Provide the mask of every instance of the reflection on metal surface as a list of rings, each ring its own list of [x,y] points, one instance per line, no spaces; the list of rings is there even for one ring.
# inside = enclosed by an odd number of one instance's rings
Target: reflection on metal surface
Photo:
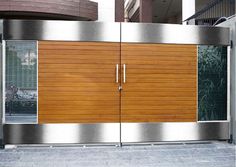
[[[215,27],[198,26],[188,25],[179,25],[163,24],[141,23],[121,23],[121,31],[122,35],[121,42],[131,42],[150,43],[154,43],[187,44],[195,44],[218,45],[230,45],[229,34],[229,28]]]
[[[229,139],[229,122],[207,122],[205,123],[121,123],[121,141],[122,143],[129,142],[133,143],[134,142],[147,142],[176,141],[199,140],[220,140]]]
[[[61,144],[65,143],[70,144],[79,144],[112,143],[120,143],[120,128],[119,123],[102,123],[100,124],[54,124],[34,125],[6,124],[4,126],[4,144]],[[204,123],[121,123],[121,143],[149,142],[159,142],[178,141],[201,140],[222,140],[229,139],[229,122],[206,122]]]
[[[123,83],[126,83],[126,64],[123,64]]]
[[[99,124],[44,124],[40,125],[12,124],[6,124],[3,126],[4,130],[4,144],[55,144],[66,143],[72,144],[79,143],[83,144],[102,143],[120,143],[120,123],[101,123]]]
[[[122,34],[121,42],[132,42],[155,43],[163,43],[186,44],[226,45],[230,45],[229,37],[229,29],[220,27],[205,27],[185,25],[155,24],[147,23],[112,23],[90,22],[68,21],[54,21],[32,20],[4,20],[4,40],[48,40],[71,41],[92,41],[115,42],[120,42],[120,24],[121,24]]]
[[[4,39],[7,40],[46,40],[69,41],[91,41],[114,42],[120,42],[120,23],[110,23],[92,22],[70,21],[63,21],[29,20],[4,20]]]
[[[119,64],[116,64],[116,83],[119,83]]]

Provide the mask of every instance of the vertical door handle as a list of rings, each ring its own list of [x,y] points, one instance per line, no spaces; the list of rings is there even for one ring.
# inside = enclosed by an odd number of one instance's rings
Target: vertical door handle
[[[123,83],[126,83],[126,64],[123,64]]]
[[[116,64],[116,83],[119,83],[119,66],[120,65]]]

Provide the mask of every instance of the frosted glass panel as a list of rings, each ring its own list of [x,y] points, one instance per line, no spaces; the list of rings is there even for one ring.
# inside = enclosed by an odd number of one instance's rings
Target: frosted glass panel
[[[223,120],[227,120],[227,47],[223,46],[199,46],[198,49],[198,117],[199,121]]]
[[[33,41],[6,41],[6,56],[5,58],[6,62],[5,71],[6,69],[5,80],[5,105],[6,123],[33,123],[37,122],[37,42]]]

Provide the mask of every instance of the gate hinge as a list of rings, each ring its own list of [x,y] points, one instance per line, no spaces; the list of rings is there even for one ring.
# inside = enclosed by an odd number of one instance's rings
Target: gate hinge
[[[232,50],[233,46],[233,40],[231,40],[230,43],[230,47]]]
[[[0,34],[0,43],[2,43],[2,38],[3,40],[2,35],[2,34]]]
[[[228,143],[232,144],[233,142],[233,136],[234,135],[230,134],[230,138],[228,139]]]
[[[0,139],[0,149],[4,149],[5,147],[3,143],[3,139]]]

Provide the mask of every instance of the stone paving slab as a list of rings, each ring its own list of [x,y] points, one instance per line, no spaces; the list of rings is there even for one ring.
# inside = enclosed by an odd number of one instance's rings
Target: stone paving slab
[[[0,150],[0,167],[72,167],[123,167],[236,167],[236,146],[225,142],[211,142],[213,143],[199,144],[180,144],[145,146],[139,146],[107,147],[52,147],[54,148],[46,147],[19,147],[16,149],[10,149]]]

